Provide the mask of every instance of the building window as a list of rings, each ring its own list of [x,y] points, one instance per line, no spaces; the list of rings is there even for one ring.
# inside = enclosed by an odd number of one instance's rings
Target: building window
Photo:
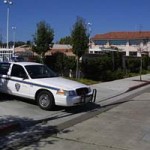
[[[126,45],[127,41],[128,40],[111,40],[109,41],[111,45]]]
[[[137,56],[137,52],[129,52],[129,55],[132,56]]]
[[[144,40],[138,39],[133,39],[135,40],[131,40],[129,41],[129,45],[138,45]]]
[[[108,41],[106,40],[97,40],[93,42],[97,45],[106,45]]]
[[[144,38],[146,39],[143,39],[143,44],[146,45],[147,45],[147,44],[150,40],[148,38]]]

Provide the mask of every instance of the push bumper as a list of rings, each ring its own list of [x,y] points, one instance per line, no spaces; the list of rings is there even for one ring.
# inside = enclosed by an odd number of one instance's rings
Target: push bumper
[[[80,99],[80,102],[78,103],[76,103],[76,105],[87,104],[85,103],[91,102],[95,103],[96,99],[97,91],[96,89],[93,89],[93,91],[91,95],[82,95]]]

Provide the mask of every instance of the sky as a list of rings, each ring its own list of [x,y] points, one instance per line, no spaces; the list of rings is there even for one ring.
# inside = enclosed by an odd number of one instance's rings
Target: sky
[[[71,34],[72,28],[75,23],[78,16],[84,18],[86,23],[91,23],[91,37],[97,34],[101,34],[109,32],[130,31],[140,31],[138,30],[146,31],[150,31],[150,0],[10,0],[14,3],[9,8],[10,12],[9,21],[9,40],[13,40],[13,34],[15,30],[15,41],[23,41],[25,42],[29,40],[33,41],[33,36],[36,31],[36,26],[40,21],[44,21],[50,25],[54,30],[55,35],[54,38],[54,42],[58,41],[62,38]],[[7,6],[4,2],[4,0],[0,0],[0,33],[3,42],[6,42],[7,18]],[[12,27],[16,27],[16,29],[12,31]]]

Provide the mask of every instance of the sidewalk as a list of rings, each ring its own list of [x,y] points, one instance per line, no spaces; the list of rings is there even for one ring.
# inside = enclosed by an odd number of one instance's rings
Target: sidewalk
[[[150,83],[150,74],[146,74],[148,75],[142,75],[142,79],[140,82],[140,76],[137,76],[123,79],[111,81],[110,82],[106,82],[98,84],[92,85],[92,89],[93,88],[97,89],[97,97],[96,102],[101,102],[103,101],[111,98],[122,94],[129,91],[133,90],[146,85]]]

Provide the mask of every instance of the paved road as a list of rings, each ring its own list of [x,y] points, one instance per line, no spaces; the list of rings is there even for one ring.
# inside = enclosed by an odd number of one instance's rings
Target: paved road
[[[13,97],[1,96],[0,99],[0,118],[1,122],[14,121],[19,122],[23,128],[20,132],[14,132],[0,139],[1,147],[10,145],[12,146],[20,142],[21,146],[24,143],[39,140],[40,138],[47,137],[51,135],[51,133],[56,133],[63,130],[62,134],[58,134],[58,136],[53,137],[54,140],[49,140],[50,143],[54,143],[52,142],[62,138],[62,140],[58,140],[60,141],[55,143],[57,144],[51,144],[51,146],[56,146],[56,149],[59,149],[59,143],[66,139],[67,143],[72,145],[76,141],[81,145],[78,149],[82,148],[83,143],[83,149],[89,145],[89,149],[91,145],[85,143],[89,143],[86,141],[82,143],[79,142],[78,137],[70,138],[71,143],[69,143],[65,136],[71,134],[70,127],[77,124],[81,122],[86,122],[86,120],[98,116],[102,112],[111,109],[116,105],[111,105],[112,103],[116,103],[116,101],[122,101],[126,100],[131,99],[136,96],[143,93],[142,89],[143,90],[149,87],[149,85],[140,88],[133,91],[129,91],[135,87],[144,85],[150,82],[150,75],[142,76],[143,81],[139,81],[139,77],[128,78],[120,80],[93,85],[92,87],[97,89],[98,93],[96,101],[96,104],[89,104],[85,107],[66,108],[62,107],[58,107],[53,111],[46,111],[42,110],[37,106],[33,103],[27,102],[21,99],[17,99]],[[102,127],[96,129],[95,126],[99,122],[95,122],[94,125],[89,126],[88,132],[94,127],[97,132],[104,128]],[[77,129],[77,133],[81,133],[79,140],[82,136],[86,139],[84,134]],[[92,143],[96,150],[97,144],[98,143]],[[103,127],[107,126],[107,122],[109,125],[109,119]],[[66,147],[70,147],[70,145],[63,145]],[[40,146],[37,146],[37,149],[40,149]],[[107,149],[107,146],[104,146],[104,149]],[[32,149],[30,146],[26,149]],[[84,127],[80,129],[84,131]],[[89,132],[89,134],[93,135],[93,133]],[[45,147],[42,145],[41,149]],[[64,135],[64,137],[61,136]]]

